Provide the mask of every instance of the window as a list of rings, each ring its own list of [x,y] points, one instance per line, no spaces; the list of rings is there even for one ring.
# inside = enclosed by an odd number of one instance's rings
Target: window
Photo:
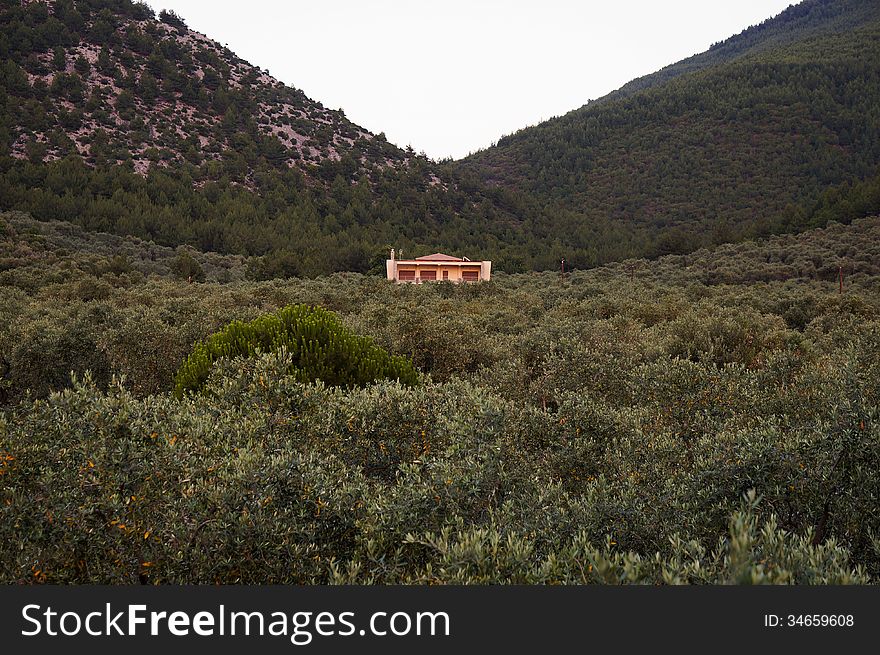
[[[436,271],[431,271],[423,270],[420,274],[421,280],[436,280]]]
[[[462,279],[466,281],[478,281],[480,275],[479,271],[473,270],[462,270]]]
[[[398,270],[398,280],[403,281],[415,281],[415,271],[411,270]]]
[[[448,270],[444,270],[442,273],[442,279],[444,280],[448,280],[449,278],[449,272]]]

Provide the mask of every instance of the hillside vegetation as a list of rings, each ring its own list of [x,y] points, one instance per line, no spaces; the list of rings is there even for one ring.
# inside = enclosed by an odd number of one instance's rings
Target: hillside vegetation
[[[615,99],[631,95],[640,90],[655,86],[675,77],[726,63],[743,56],[786,46],[794,42],[826,34],[845,34],[853,29],[857,29],[877,17],[877,8],[872,3],[861,0],[814,0],[792,4],[779,14],[711,46],[708,50],[665,67],[657,72],[636,79],[598,100],[601,101]]]
[[[584,266],[619,258],[613,246],[607,250],[600,227],[609,222],[627,230],[631,257],[687,252],[704,245],[825,225],[816,205],[831,187],[870,179],[876,203],[880,198],[876,183],[880,161],[880,4],[869,0],[808,0],[769,20],[698,55],[624,87],[620,91],[563,116],[502,138],[497,145],[466,158],[460,165],[483,183],[506,189],[543,206],[542,232],[566,245],[570,264]],[[873,204],[862,211],[842,212],[840,220],[877,213],[880,206]]]
[[[492,283],[394,285],[376,277],[348,274],[312,280],[247,281],[236,276],[247,265],[236,259],[191,255],[210,279],[225,270],[231,281],[189,282],[165,264],[178,254],[128,239],[123,262],[105,248],[111,237],[8,214],[0,222],[3,271],[0,276],[0,582],[193,583],[847,583],[876,581],[879,574],[880,373],[880,218],[651,261],[634,260],[560,277],[557,273],[500,275]],[[360,389],[301,382],[286,352],[216,360],[203,393],[178,399],[172,394],[173,375],[195,344],[235,320],[248,321],[298,302],[338,312],[345,327],[391,353],[409,357],[421,371],[419,384],[409,387],[384,380]]]

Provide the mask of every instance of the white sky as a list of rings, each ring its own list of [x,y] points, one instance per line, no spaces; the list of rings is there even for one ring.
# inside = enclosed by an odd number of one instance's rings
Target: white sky
[[[461,157],[492,144],[499,137],[579,107],[638,77],[706,49],[712,44],[778,13],[796,0],[444,0],[437,2],[406,0],[148,0],[155,9],[173,9],[194,29],[230,47],[236,54],[332,109],[342,108],[350,120],[400,146],[409,145],[433,158]]]

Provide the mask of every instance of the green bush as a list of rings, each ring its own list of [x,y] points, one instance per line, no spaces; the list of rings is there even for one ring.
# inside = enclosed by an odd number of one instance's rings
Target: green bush
[[[284,349],[291,355],[291,372],[297,379],[310,382],[320,380],[331,386],[363,386],[380,379],[396,379],[405,384],[416,384],[418,373],[410,361],[404,357],[391,355],[374,344],[371,339],[353,334],[345,328],[335,314],[319,307],[300,304],[286,307],[272,314],[266,315],[247,323],[234,321],[221,331],[196,345],[175,376],[174,391],[179,399],[187,392],[201,390],[215,361],[223,357],[254,356],[258,351],[272,352]]]
[[[204,272],[200,264],[190,253],[185,250],[181,250],[176,259],[172,262],[171,269],[174,275],[180,279],[199,282],[204,280],[205,276]]]

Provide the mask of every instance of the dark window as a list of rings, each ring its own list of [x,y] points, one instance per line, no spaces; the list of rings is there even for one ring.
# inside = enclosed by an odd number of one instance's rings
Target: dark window
[[[415,271],[409,270],[399,270],[398,273],[398,279],[404,281],[415,281]]]
[[[422,280],[436,280],[436,271],[421,271],[420,276]]]
[[[462,279],[466,281],[478,281],[480,275],[479,271],[475,271],[463,270],[462,273]]]

